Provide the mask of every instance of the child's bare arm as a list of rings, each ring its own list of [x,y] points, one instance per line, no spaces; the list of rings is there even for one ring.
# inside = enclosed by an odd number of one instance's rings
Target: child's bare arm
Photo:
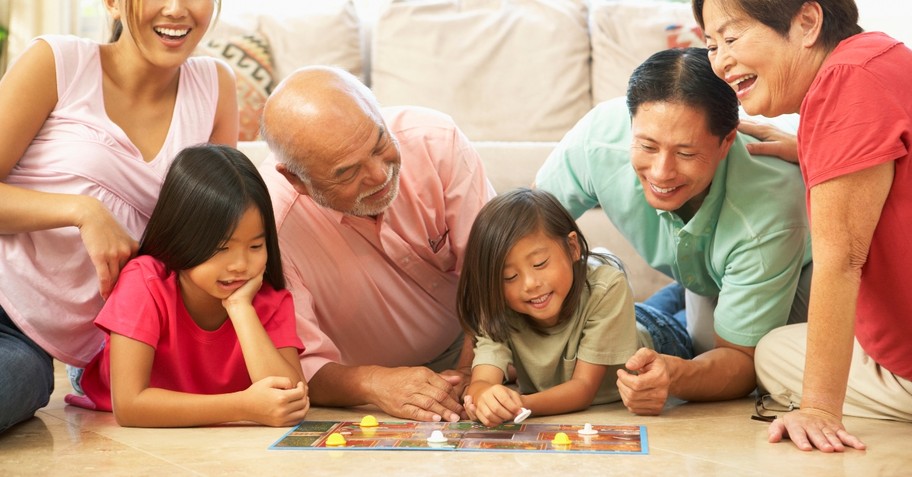
[[[112,332],[111,339],[111,390],[114,415],[119,425],[133,427],[188,427],[238,421],[252,421],[271,426],[290,426],[303,420],[310,405],[303,382],[294,387],[287,378],[273,377],[258,381],[245,390],[240,392],[214,395],[200,395],[149,387],[154,349],[146,344]]]
[[[291,383],[294,387],[298,382],[305,382],[297,351],[292,348],[286,348],[282,351],[277,349],[264,328],[252,304],[253,298],[261,287],[263,276],[259,275],[249,281],[223,301],[223,305],[227,311],[237,334],[246,365],[252,382],[256,382],[267,377],[274,376],[287,377]]]

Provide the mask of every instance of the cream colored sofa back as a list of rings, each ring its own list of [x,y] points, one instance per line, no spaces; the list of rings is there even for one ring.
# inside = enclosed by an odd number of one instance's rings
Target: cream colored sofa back
[[[202,45],[201,53],[220,56],[234,66],[240,84],[250,85],[239,98],[243,115],[254,117],[271,88],[295,69],[310,64],[331,64],[350,70],[371,86],[383,106],[416,105],[429,107],[449,114],[472,141],[558,141],[595,103],[625,94],[627,78],[636,65],[661,48],[702,44],[687,2],[663,0],[399,0],[377,5],[372,14],[356,7],[354,0],[316,0],[296,2],[293,8],[270,12],[265,1],[244,8],[254,13],[238,18],[223,16],[207,41],[216,43],[215,49]],[[250,121],[243,140],[256,137],[255,121]]]

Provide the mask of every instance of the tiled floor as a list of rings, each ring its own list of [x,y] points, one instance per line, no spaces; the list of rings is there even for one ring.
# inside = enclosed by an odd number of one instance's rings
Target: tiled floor
[[[868,443],[868,450],[832,455],[799,452],[790,443],[771,445],[766,442],[766,424],[749,419],[754,407],[751,398],[714,404],[681,404],[670,406],[661,417],[642,417],[631,415],[619,404],[598,406],[581,413],[541,418],[530,418],[530,422],[641,424],[647,427],[650,455],[611,455],[577,454],[374,451],[268,451],[268,447],[288,430],[253,426],[226,426],[190,429],[138,429],[118,427],[110,415],[65,406],[62,396],[70,389],[62,368],[58,366],[56,391],[49,406],[39,412],[37,417],[0,436],[0,475],[219,475],[355,475],[362,476],[411,475],[447,475],[676,476],[888,476],[911,475],[912,461],[908,447],[912,442],[912,424],[847,418],[847,427]],[[369,411],[382,419],[386,417],[374,410],[313,409],[308,417],[315,420],[358,420]]]

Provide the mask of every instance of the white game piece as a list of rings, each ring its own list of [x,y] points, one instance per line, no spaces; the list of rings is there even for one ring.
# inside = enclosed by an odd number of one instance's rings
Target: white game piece
[[[515,424],[518,424],[522,422],[531,415],[531,410],[525,408],[521,408],[521,411],[515,416],[514,421]]]
[[[590,423],[586,423],[582,429],[578,430],[579,435],[593,435],[598,434],[598,430],[592,428],[592,426]]]
[[[439,444],[446,443],[448,440],[443,434],[441,430],[435,430],[431,432],[431,436],[427,438],[427,442],[433,444]]]

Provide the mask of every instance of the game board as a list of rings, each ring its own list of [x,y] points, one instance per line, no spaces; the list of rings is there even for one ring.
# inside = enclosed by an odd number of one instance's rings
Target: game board
[[[412,421],[378,422],[376,426],[364,427],[358,422],[346,421],[304,421],[275,442],[270,448],[276,450],[420,450],[443,451],[501,451],[512,452],[521,451],[546,452],[592,453],[649,454],[645,426],[592,425],[593,435],[584,435],[579,433],[583,426],[575,425],[524,423],[520,424],[506,423],[496,427],[488,428],[477,422],[465,421],[450,423],[416,422]],[[446,442],[440,443],[429,442],[428,438],[438,429],[446,438]],[[570,439],[568,444],[557,444],[553,442],[560,432]],[[342,442],[336,445],[328,445],[327,440]],[[559,436],[558,441],[563,440],[565,436]]]

